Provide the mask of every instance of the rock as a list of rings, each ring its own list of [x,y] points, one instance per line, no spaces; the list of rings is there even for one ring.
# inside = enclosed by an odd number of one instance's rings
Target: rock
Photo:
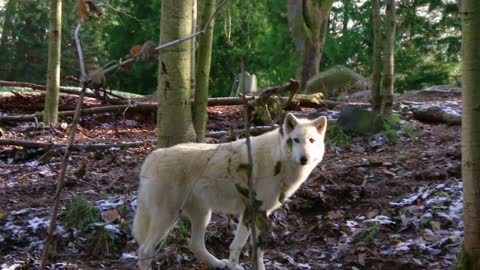
[[[359,91],[354,93],[349,96],[346,97],[346,99],[370,99],[371,95],[371,90],[365,90],[363,91]]]
[[[461,88],[451,85],[436,85],[438,86],[433,86],[426,88],[422,90],[414,91],[410,91],[406,92],[399,97],[399,100],[421,99],[434,98],[461,97]]]
[[[345,130],[361,134],[374,134],[380,132],[383,128],[383,122],[380,116],[375,113],[361,108],[356,106],[346,106],[340,113],[337,123],[337,125]]]
[[[350,94],[360,90],[364,90],[370,88],[370,84],[369,80],[352,70],[346,67],[339,65],[333,67],[319,73],[312,77],[306,84],[305,90],[307,94],[308,93],[322,92],[328,96],[335,96],[343,94]]]

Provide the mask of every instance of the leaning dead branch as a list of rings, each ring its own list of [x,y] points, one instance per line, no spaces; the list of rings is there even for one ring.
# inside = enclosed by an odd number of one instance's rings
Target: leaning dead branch
[[[79,97],[76,108],[74,118],[72,122],[67,145],[64,155],[62,159],[60,174],[57,182],[57,186],[52,209],[52,214],[47,232],[47,234],[44,245],[40,267],[41,270],[45,270],[48,259],[51,242],[56,225],[61,194],[64,186],[68,162],[69,157],[75,140],[77,127],[80,118],[84,95],[86,91],[86,86],[82,81],[82,92]],[[78,61],[79,61],[82,78],[86,78],[86,71],[84,63],[82,47],[79,38],[79,33],[82,23],[81,21],[77,26],[74,32],[74,37],[77,50]]]

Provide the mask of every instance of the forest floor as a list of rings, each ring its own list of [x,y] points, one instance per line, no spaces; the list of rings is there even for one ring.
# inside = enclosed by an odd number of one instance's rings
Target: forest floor
[[[267,269],[430,269],[453,269],[462,247],[463,235],[460,127],[419,122],[407,117],[406,121],[417,135],[413,138],[400,134],[396,143],[388,142],[383,135],[353,138],[352,142],[344,146],[329,144],[324,161],[316,168],[302,187],[284,206],[273,213],[270,218],[272,225],[267,244],[265,258]],[[63,192],[61,214],[74,198],[83,197],[95,203],[102,214],[101,222],[83,231],[67,229],[64,213],[59,217],[50,262],[50,269],[135,269],[137,244],[132,239],[130,228],[134,212],[139,169],[146,156],[154,148],[155,124],[153,115],[128,115],[96,114],[83,117],[77,135],[77,143],[102,143],[144,141],[144,146],[122,149],[113,147],[106,150],[73,151],[67,172],[67,182]],[[41,158],[47,149],[1,145],[0,150],[0,269],[36,269],[39,263],[56,187],[62,152],[54,151],[48,159]],[[169,237],[158,260],[161,269],[207,269],[187,248],[189,223],[181,221]],[[45,129],[31,122],[2,124],[4,138],[45,142],[66,143],[68,130],[66,124],[54,129]],[[234,217],[215,214],[206,237],[207,247],[219,258],[227,258],[229,244],[233,237]],[[34,113],[43,107],[43,95],[15,95],[0,98],[0,114]],[[241,121],[241,106],[209,107],[208,131],[226,130]],[[408,106],[446,105],[461,111],[461,98],[457,95],[436,98],[408,97]],[[105,249],[90,240],[99,227],[106,228],[112,240]],[[73,108],[76,102],[75,96],[62,96],[61,108]],[[245,268],[251,270],[247,251],[241,259]],[[94,99],[87,99],[88,104],[95,104]],[[83,166],[85,174],[77,172]],[[319,114],[330,114],[326,110]]]

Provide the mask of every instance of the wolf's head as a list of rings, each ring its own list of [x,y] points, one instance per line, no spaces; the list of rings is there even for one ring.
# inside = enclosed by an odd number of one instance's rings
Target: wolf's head
[[[301,165],[316,164],[322,160],[325,150],[324,139],[327,126],[327,117],[322,116],[312,121],[310,120],[296,118],[293,114],[288,113],[284,121],[283,127],[282,146],[286,153],[290,156],[291,160]]]

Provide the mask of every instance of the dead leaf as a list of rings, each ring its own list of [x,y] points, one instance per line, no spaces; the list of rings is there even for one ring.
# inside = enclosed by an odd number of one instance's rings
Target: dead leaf
[[[343,213],[340,211],[331,211],[327,213],[327,217],[330,219],[336,219],[341,218],[343,217]]]
[[[120,217],[119,211],[116,209],[112,209],[110,210],[104,211],[102,214],[103,218],[105,222],[105,223],[110,224],[112,223]]]
[[[10,213],[4,210],[0,209],[0,219],[5,217]]]

